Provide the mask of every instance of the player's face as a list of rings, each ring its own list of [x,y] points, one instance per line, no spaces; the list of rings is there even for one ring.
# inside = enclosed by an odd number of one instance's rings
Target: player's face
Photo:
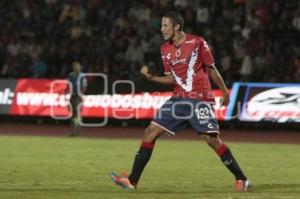
[[[74,62],[73,65],[73,70],[78,73],[81,72],[81,66],[79,62]]]
[[[162,34],[164,40],[168,40],[172,39],[173,35],[174,37],[175,31],[174,27],[173,25],[170,19],[171,18],[163,17],[162,20],[161,30]]]

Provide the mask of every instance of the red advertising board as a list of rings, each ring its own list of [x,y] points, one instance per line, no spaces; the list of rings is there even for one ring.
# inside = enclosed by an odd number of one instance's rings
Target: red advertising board
[[[6,96],[11,96],[10,103],[10,108],[7,114],[16,115],[47,116],[58,118],[68,118],[70,115],[70,106],[69,102],[70,96],[70,92],[68,82],[64,80],[38,79],[18,79],[15,84],[15,88],[8,88],[0,87],[0,95],[2,91],[4,96],[8,89],[11,92]],[[82,111],[82,116],[87,117],[104,117],[120,119],[152,119],[156,112],[165,101],[170,98],[171,94],[170,92],[160,92],[146,93],[131,94],[125,95],[115,94],[87,95],[83,96]],[[227,109],[224,107],[218,108],[220,103],[221,93],[219,90],[214,90],[216,105],[215,111],[217,119],[223,120]]]

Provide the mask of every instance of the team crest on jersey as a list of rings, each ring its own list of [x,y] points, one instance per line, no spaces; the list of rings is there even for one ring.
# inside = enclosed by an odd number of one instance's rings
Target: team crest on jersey
[[[181,50],[182,49],[178,48],[175,53],[175,56],[178,57],[181,55]]]
[[[170,58],[171,53],[168,53],[166,57],[167,59],[171,59]]]

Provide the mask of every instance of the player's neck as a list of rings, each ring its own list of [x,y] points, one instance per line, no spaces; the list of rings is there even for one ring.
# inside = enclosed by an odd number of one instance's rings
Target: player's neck
[[[174,36],[172,40],[174,41],[172,42],[174,46],[178,47],[184,42],[186,35],[182,30],[181,32],[177,32]]]

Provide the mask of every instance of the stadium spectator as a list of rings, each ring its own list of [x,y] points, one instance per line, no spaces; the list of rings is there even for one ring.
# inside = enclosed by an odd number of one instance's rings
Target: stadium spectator
[[[135,63],[135,62],[140,65],[143,63],[144,59],[144,54],[143,49],[138,40],[136,39],[132,39],[125,53],[125,61],[126,61],[130,63]]]
[[[197,1],[198,5],[196,11],[196,31],[203,34],[203,31],[208,28],[209,24],[210,16],[209,8],[208,7],[205,3],[204,1]]]
[[[33,60],[33,63],[31,67],[31,73],[33,78],[41,78],[45,77],[47,72],[48,72],[48,68],[46,62],[42,59],[38,57]]]
[[[257,52],[253,59],[253,65],[252,63],[253,69],[253,73],[254,77],[253,80],[256,81],[264,81],[265,79],[267,65],[267,61],[266,54],[264,51],[260,50],[261,51]]]
[[[240,71],[240,77],[242,81],[251,81],[252,77],[253,66],[252,61],[252,57],[251,55],[247,53],[243,59],[243,60]]]
[[[30,71],[33,64],[38,57],[48,68],[48,72],[40,75],[40,77],[52,78],[66,77],[71,70],[71,60],[79,58],[85,60],[91,65],[97,65],[101,59],[106,59],[110,68],[110,77],[119,78],[124,71],[118,70],[120,64],[125,68],[131,66],[132,60],[125,60],[125,51],[132,51],[130,41],[134,38],[139,41],[142,48],[138,60],[147,63],[152,60],[156,65],[161,65],[159,58],[158,50],[162,42],[161,36],[156,34],[160,27],[160,14],[168,10],[179,10],[183,15],[187,24],[187,32],[201,33],[213,48],[217,63],[221,62],[221,55],[225,47],[232,60],[231,68],[235,70],[241,67],[245,52],[261,51],[274,57],[272,64],[269,59],[265,59],[267,66],[281,62],[278,50],[287,48],[282,58],[284,63],[291,63],[287,66],[291,72],[295,72],[292,63],[294,58],[300,55],[292,49],[299,48],[299,4],[298,0],[283,1],[277,0],[257,0],[245,1],[241,0],[231,1],[203,0],[199,1],[193,0],[189,1],[181,0],[162,0],[158,1],[150,0],[135,1],[127,0],[121,1],[97,0],[81,1],[77,0],[59,1],[55,0],[35,1],[22,0],[18,1],[1,0],[0,12],[1,16],[0,21],[0,59],[1,77],[33,77]],[[260,76],[256,77],[254,81],[300,81],[299,79],[284,80],[279,77],[266,74],[264,77]],[[233,75],[233,79],[228,84],[241,79],[239,76]],[[253,61],[253,68],[258,68]],[[265,44],[261,46],[262,40]],[[136,66],[131,68],[137,70]]]
[[[292,23],[295,29],[300,32],[300,7],[297,12],[296,12],[294,17]]]

